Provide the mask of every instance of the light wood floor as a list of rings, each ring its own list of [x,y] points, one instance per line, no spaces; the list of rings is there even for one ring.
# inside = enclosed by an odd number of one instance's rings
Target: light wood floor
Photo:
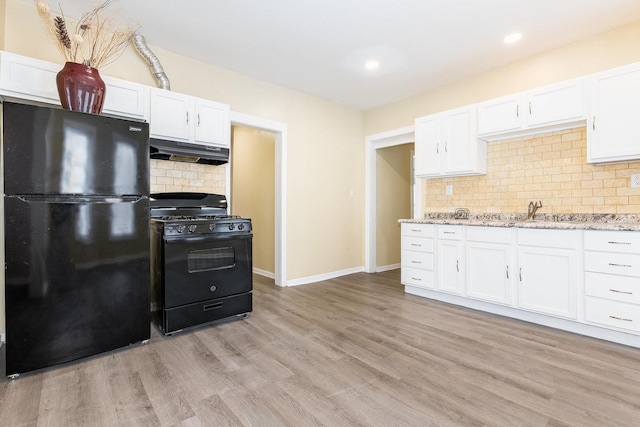
[[[16,380],[0,379],[0,426],[174,426],[319,426],[479,426],[640,426],[640,350],[407,295],[399,283],[399,270],[372,275],[364,273],[295,288],[276,288],[270,280],[255,275],[254,311],[248,318],[163,337],[155,333],[149,343],[24,376]]]

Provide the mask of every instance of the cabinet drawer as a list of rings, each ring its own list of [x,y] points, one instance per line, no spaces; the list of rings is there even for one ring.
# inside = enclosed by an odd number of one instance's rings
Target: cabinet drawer
[[[401,232],[403,236],[422,237],[434,237],[434,225],[430,224],[402,223],[401,226]]]
[[[438,227],[438,239],[457,240],[461,240],[462,232],[462,226],[450,225],[442,225]]]
[[[433,252],[434,250],[434,243],[433,239],[429,238],[411,237],[401,237],[401,250],[406,251]]]
[[[631,254],[585,251],[585,270],[587,271],[604,273],[631,276],[640,276],[640,255]]]
[[[405,285],[433,289],[435,288],[434,273],[433,271],[404,267],[404,265],[401,269],[401,283]]]
[[[466,232],[466,240],[469,241],[510,244],[511,242],[512,229],[501,227],[492,227],[468,226]]]
[[[576,249],[576,231],[572,230],[557,230],[535,229],[527,229],[519,228],[517,232],[518,245],[534,246],[554,248]]]
[[[630,330],[636,332],[640,332],[640,307],[630,304],[591,297],[587,297],[585,303],[585,317],[586,321],[608,326]]]
[[[401,253],[401,265],[413,268],[425,269],[429,270],[433,270],[434,266],[434,257],[433,253],[403,250]]]
[[[636,232],[614,231],[601,231],[587,230],[584,234],[584,246],[586,250],[590,250],[625,253],[633,253],[640,254],[640,233]]]
[[[605,274],[601,273],[587,272],[585,275],[585,291],[586,295],[640,305],[640,279],[636,277]]]

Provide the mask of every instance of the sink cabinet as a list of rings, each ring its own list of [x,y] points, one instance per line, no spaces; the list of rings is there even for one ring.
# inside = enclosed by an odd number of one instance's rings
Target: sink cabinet
[[[577,314],[577,273],[576,230],[558,230],[518,229],[518,306],[523,309],[576,320]]]

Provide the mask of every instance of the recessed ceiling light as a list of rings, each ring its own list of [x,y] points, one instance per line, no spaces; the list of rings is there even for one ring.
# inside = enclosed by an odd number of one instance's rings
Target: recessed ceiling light
[[[517,42],[518,41],[522,38],[522,34],[520,33],[514,33],[507,35],[503,40],[503,42],[508,44]]]
[[[372,60],[365,63],[365,68],[369,70],[373,70],[378,68],[379,66],[379,62],[374,60]]]

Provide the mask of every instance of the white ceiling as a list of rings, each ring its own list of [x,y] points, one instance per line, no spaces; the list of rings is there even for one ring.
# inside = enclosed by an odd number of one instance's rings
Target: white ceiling
[[[108,11],[120,21],[140,23],[140,31],[149,44],[269,82],[362,110],[367,110],[466,77],[629,23],[640,21],[640,0],[182,0],[115,0]],[[67,16],[76,17],[87,11],[96,0],[58,0],[49,2],[54,10],[58,2]],[[513,31],[523,32],[523,39],[515,45],[503,45],[502,38]],[[381,66],[375,71],[366,71],[363,64],[369,59],[377,59]]]

